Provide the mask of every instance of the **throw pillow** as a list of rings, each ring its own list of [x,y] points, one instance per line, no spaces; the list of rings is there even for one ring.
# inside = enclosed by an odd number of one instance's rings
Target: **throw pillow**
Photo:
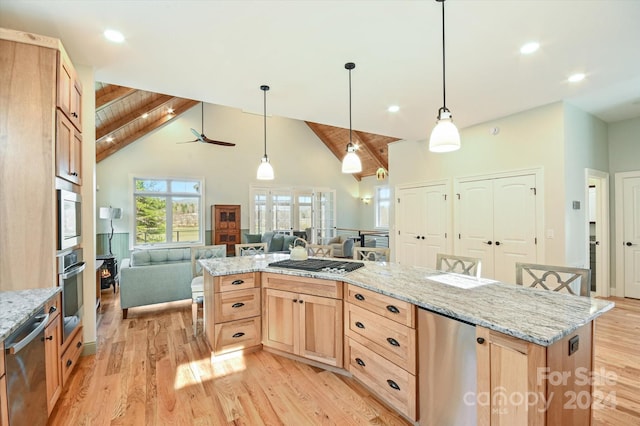
[[[172,262],[181,261],[183,260],[183,255],[184,251],[183,249],[179,249],[175,248],[177,249],[169,249],[167,255],[167,260]]]
[[[157,263],[166,262],[168,259],[168,250],[166,249],[156,249],[152,250],[148,250],[151,258],[151,263]]]
[[[283,241],[283,245],[282,250],[285,251],[290,251],[290,246],[292,246],[294,242],[298,237],[294,235],[285,235]]]
[[[268,249],[269,252],[274,252],[283,251],[284,237],[282,234],[275,234],[271,240]]]
[[[133,251],[131,254],[131,266],[143,266],[150,265],[151,261],[149,253],[147,250],[140,250],[138,251]]]
[[[336,236],[336,237],[331,238],[328,243],[329,244],[340,244],[342,241],[340,236]]]
[[[262,235],[260,234],[245,234],[247,233],[244,234],[245,238],[245,243],[261,243],[262,241],[261,242]]]

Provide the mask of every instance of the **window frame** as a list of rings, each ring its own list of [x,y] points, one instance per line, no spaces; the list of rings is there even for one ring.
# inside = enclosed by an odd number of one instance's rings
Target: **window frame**
[[[374,204],[375,216],[374,221],[375,225],[375,229],[380,229],[389,230],[389,220],[391,205],[391,190],[390,186],[386,185],[374,186]],[[382,202],[386,202],[387,214],[387,222],[386,226],[380,224],[380,211]],[[384,198],[380,196],[381,191],[386,190],[388,194],[388,197]]]
[[[188,247],[198,245],[204,245],[206,224],[205,201],[205,178],[202,176],[167,176],[136,174],[129,174],[129,183],[132,217],[130,225],[130,230],[129,245],[131,249],[165,248],[182,247]],[[197,199],[199,204],[198,213],[198,218],[199,228],[197,241],[187,241],[183,242],[171,241],[156,243],[138,243],[136,236],[137,218],[136,197],[143,194],[150,196],[155,196],[166,197],[167,203],[167,208],[165,211],[165,218],[168,225],[172,224],[173,214],[170,199],[177,196]],[[186,192],[173,191],[159,192],[144,192],[136,190],[135,185],[137,180],[147,180],[167,182],[170,189],[171,182],[196,181],[199,183],[199,190],[197,194]],[[171,239],[173,238],[173,232],[171,226],[168,226],[164,236],[170,235]]]

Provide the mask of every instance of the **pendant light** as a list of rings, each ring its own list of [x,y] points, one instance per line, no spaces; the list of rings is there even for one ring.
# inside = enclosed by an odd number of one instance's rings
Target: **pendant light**
[[[448,152],[460,149],[460,136],[458,130],[451,120],[451,112],[447,109],[446,104],[445,63],[445,25],[444,4],[445,0],[435,0],[442,3],[442,56],[443,60],[442,64],[443,72],[443,105],[438,111],[437,123],[431,134],[429,144],[429,150],[433,152]]]
[[[356,146],[352,142],[352,125],[351,102],[351,70],[355,68],[355,64],[351,62],[345,63],[345,67],[349,72],[349,142],[346,148],[347,153],[343,159],[342,164],[342,173],[360,173],[362,170],[361,160],[356,153]]]
[[[260,164],[257,171],[257,180],[274,180],[274,171],[269,161],[267,154],[266,143],[267,145],[266,128],[266,92],[270,89],[268,85],[263,85],[259,87],[264,93],[264,155],[261,160]]]

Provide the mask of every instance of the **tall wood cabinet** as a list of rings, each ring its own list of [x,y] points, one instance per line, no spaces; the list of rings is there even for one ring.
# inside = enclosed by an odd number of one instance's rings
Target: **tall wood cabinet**
[[[240,205],[213,205],[211,213],[212,220],[213,244],[227,244],[227,256],[235,256],[235,244],[241,243],[240,236]]]

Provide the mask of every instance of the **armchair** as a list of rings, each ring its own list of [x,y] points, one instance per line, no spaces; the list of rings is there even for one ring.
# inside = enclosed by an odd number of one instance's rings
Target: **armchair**
[[[333,257],[340,257],[351,258],[353,255],[354,240],[347,236],[339,235],[329,240],[328,245],[332,246],[333,252]]]

